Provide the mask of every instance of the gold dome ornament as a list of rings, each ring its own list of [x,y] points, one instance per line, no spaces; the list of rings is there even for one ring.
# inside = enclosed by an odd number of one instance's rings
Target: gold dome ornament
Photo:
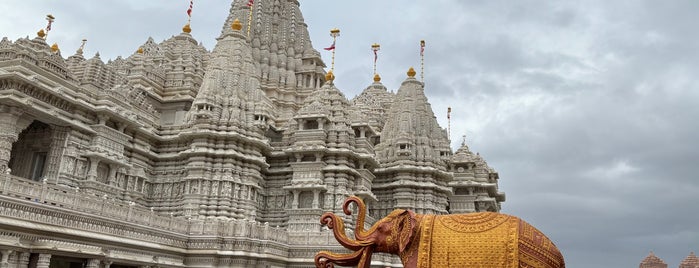
[[[143,47],[139,47],[136,52],[139,54],[143,54],[144,52],[144,51]]]
[[[331,70],[327,72],[325,76],[327,82],[333,82],[335,78],[335,76],[332,71],[333,70]]]
[[[375,83],[376,82],[380,82],[381,80],[381,78],[378,73],[376,74],[375,74],[373,79]]]
[[[407,74],[410,78],[414,78],[416,74],[416,72],[413,67],[410,67],[408,71],[407,70]]]
[[[58,52],[60,50],[57,44],[58,43],[54,43],[51,47],[51,51],[54,53]]]
[[[188,22],[184,27],[183,25],[182,31],[185,33],[191,33],[191,29],[192,30],[190,25]]]
[[[38,31],[37,34],[38,37],[43,38],[47,35],[46,34],[44,30],[45,29],[42,29]]]
[[[236,18],[231,25],[231,28],[236,31],[240,31],[242,29],[242,25],[238,19]]]

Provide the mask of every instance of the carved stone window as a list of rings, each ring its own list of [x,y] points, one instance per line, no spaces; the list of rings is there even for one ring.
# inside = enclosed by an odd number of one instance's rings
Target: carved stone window
[[[317,120],[304,120],[304,125],[303,129],[306,130],[314,130],[319,128],[319,125]]]

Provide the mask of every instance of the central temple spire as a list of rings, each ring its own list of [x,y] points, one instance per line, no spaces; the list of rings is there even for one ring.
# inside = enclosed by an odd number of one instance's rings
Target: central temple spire
[[[259,77],[262,90],[269,96],[274,105],[278,108],[279,114],[275,121],[275,126],[281,128],[302,105],[304,100],[325,83],[325,74],[323,70],[326,66],[317,50],[312,47],[307,27],[300,11],[299,0],[254,0],[252,9],[250,0],[236,0],[231,3],[230,13],[223,27],[219,40],[233,32],[231,25],[236,18],[249,18],[250,34],[245,36],[252,48],[252,54],[257,76]]]

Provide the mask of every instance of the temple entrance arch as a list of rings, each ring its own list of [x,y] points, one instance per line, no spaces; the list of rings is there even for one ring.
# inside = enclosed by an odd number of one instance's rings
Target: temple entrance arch
[[[53,131],[51,126],[35,119],[29,126],[22,130],[18,136],[17,141],[13,143],[10,156],[9,167],[12,175],[38,181],[42,180],[48,171],[49,153],[51,149],[52,141]]]

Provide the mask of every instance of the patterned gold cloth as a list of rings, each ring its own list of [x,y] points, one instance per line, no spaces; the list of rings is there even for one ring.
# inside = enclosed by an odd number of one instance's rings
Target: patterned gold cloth
[[[419,239],[419,246],[412,245],[407,254],[418,253],[417,266],[422,268],[453,267],[534,268],[558,268],[565,267],[563,257],[553,243],[544,235],[534,227],[516,217],[497,213],[484,212],[456,215],[423,215],[417,235]]]

